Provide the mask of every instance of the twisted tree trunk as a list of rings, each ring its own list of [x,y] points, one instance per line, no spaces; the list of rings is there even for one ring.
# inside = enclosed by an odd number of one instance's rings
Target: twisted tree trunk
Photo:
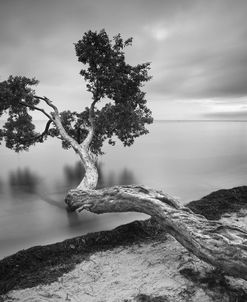
[[[188,250],[202,260],[209,263],[229,275],[247,280],[247,232],[239,228],[226,225],[216,221],[209,221],[203,216],[194,213],[188,208],[181,206],[178,201],[163,192],[150,189],[140,186],[118,186],[99,190],[92,190],[84,191],[76,189],[69,192],[66,198],[66,203],[70,209],[79,211],[86,210],[97,214],[113,212],[130,212],[134,211],[148,214],[158,221],[161,226],[173,236]]]
[[[95,163],[93,159],[92,159],[88,150],[80,146],[80,147],[77,151],[83,165],[85,172],[85,174],[82,180],[76,189],[79,190],[92,190],[96,188],[98,181],[98,171]]]
[[[67,133],[62,123],[59,112],[57,108],[50,100],[46,98],[41,98],[51,107],[55,110],[48,116],[50,118],[50,122],[53,122],[59,133],[62,139],[68,143],[74,150],[79,156],[85,171],[85,174],[82,180],[76,189],[79,190],[92,190],[96,188],[98,180],[98,171],[96,166],[95,161],[90,150],[90,145],[92,141],[94,133],[94,108],[96,101],[91,104],[89,115],[89,119],[90,125],[81,125],[81,128],[88,132],[86,137],[81,144],[79,143],[72,137]]]

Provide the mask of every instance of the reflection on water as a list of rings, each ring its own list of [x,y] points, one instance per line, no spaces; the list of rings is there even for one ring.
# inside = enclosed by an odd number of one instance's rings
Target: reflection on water
[[[40,180],[40,179],[35,173],[31,172],[29,168],[24,168],[26,169],[18,169],[14,172],[11,171],[9,175],[9,185],[11,188],[13,193],[17,190],[23,191],[26,192],[35,193],[37,189],[37,186]]]
[[[137,183],[136,179],[134,175],[134,172],[126,168],[123,168],[117,175],[112,171],[105,173],[103,164],[101,162],[97,163],[97,167],[99,175],[97,187],[98,189],[107,187],[115,185],[124,185],[135,184]],[[64,177],[65,181],[64,186],[67,187],[75,187],[79,184],[83,177],[85,173],[85,171],[80,161],[79,161],[72,165],[65,165],[63,170],[64,172]]]
[[[104,172],[103,166],[101,163],[98,167],[99,173],[99,177],[98,188],[111,187],[109,186],[120,185],[124,185],[137,184],[137,182],[133,172],[126,168],[123,168],[117,175],[112,171],[107,172],[109,173]]]
[[[41,200],[54,207],[56,207],[64,210],[66,208],[65,203],[62,203],[61,200],[57,199],[58,200],[48,197],[50,196],[44,193],[40,192],[38,193],[37,191],[37,195]]]
[[[85,171],[81,163],[79,161],[74,164],[76,165],[65,165],[63,169],[65,180],[67,186],[74,186],[77,184],[79,184],[83,177],[85,173]]]
[[[20,196],[21,192],[26,193],[35,193],[40,196],[43,200],[51,205],[61,207],[61,200],[56,201],[45,194],[49,192],[49,188],[45,186],[45,182],[41,181],[42,177],[28,168],[22,169],[19,168],[15,171],[11,171],[8,178],[8,183],[10,190],[11,194]],[[114,185],[122,185],[137,184],[133,172],[126,168],[119,172],[117,177],[114,172],[104,173],[102,163],[98,163],[97,166],[99,176],[97,188],[101,188],[108,187]],[[63,195],[63,197],[66,192],[67,188],[72,188],[77,186],[84,177],[85,171],[80,161],[78,161],[73,165],[66,164],[63,169],[64,177],[63,176],[64,181],[57,183],[57,188],[62,190],[54,193],[59,196],[59,193]],[[0,190],[3,185],[0,180]]]
[[[124,185],[136,184],[137,183],[134,176],[134,173],[126,168],[121,172],[121,173],[119,177],[119,184]]]
[[[0,259],[5,256],[22,248],[37,244],[61,240],[84,233],[113,228],[118,225],[135,219],[135,214],[128,214],[124,215],[118,214],[107,214],[99,216],[94,214],[85,212],[81,214],[67,211],[64,198],[68,189],[76,187],[84,175],[82,164],[78,161],[73,164],[67,164],[63,167],[60,181],[56,181],[55,186],[50,187],[50,177],[46,178],[28,168],[18,168],[9,172],[8,181],[6,185],[10,194],[1,197],[2,214],[0,214]],[[111,181],[111,174],[104,173],[103,164],[98,164],[99,178],[98,188],[102,188],[110,185],[123,184],[128,184],[135,180],[132,173],[126,169],[122,170],[116,178],[114,175],[114,181]],[[19,201],[14,203],[7,201]],[[139,216],[141,218],[146,216]]]
[[[130,148],[124,148],[119,144],[114,147],[104,146],[105,155],[101,157],[98,165],[99,173],[99,188],[120,184],[143,184],[154,188],[161,189],[179,198],[184,203],[190,200],[194,200],[220,188],[227,188],[247,184],[247,123],[218,122],[156,122],[150,128],[150,134],[137,139],[134,145]],[[16,251],[33,245],[50,243],[90,232],[108,229],[135,219],[147,216],[133,213],[96,215],[86,212],[81,215],[67,212],[64,200],[67,191],[80,183],[84,173],[76,154],[72,150],[66,151],[61,149],[60,142],[49,138],[46,143],[30,149],[30,151],[17,154],[1,146],[0,153],[0,258]]]
[[[51,193],[45,182],[41,181],[42,177],[28,168],[22,169],[19,168],[15,171],[11,171],[8,178],[9,191],[13,196],[17,196],[19,199],[23,193],[23,198],[27,197],[26,193],[34,194],[40,198],[49,205],[63,209],[66,208],[65,203],[60,201],[63,200],[67,190],[70,188],[76,187],[80,182],[84,176],[85,171],[80,161],[78,161],[73,165],[66,164],[63,169],[64,174],[63,181],[57,184],[58,191]],[[134,173],[125,168],[119,174],[117,178],[114,173],[110,171],[109,175],[105,175],[101,163],[97,163],[97,167],[99,174],[97,189],[107,187],[114,185],[123,185],[134,184],[136,183]],[[71,214],[72,219],[78,216],[77,214],[73,215]],[[0,183],[0,189],[1,187],[1,181]]]
[[[3,183],[1,179],[0,180],[0,193],[4,192],[3,191]]]

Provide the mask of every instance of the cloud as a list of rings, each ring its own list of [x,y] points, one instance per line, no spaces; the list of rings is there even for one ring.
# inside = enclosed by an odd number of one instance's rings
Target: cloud
[[[78,74],[81,68],[75,55],[73,43],[78,41],[86,30],[98,30],[105,28],[110,36],[121,33],[124,38],[134,37],[133,46],[127,49],[126,58],[132,64],[151,61],[151,69],[152,81],[145,86],[147,93],[147,99],[153,100],[150,105],[159,115],[168,110],[164,115],[177,116],[178,105],[169,102],[186,102],[195,116],[198,109],[198,116],[202,116],[204,110],[211,114],[210,108],[195,102],[192,107],[191,100],[200,100],[206,103],[209,98],[214,102],[236,102],[247,95],[247,25],[246,21],[247,1],[243,0],[219,0],[215,1],[195,0],[156,0],[152,1],[146,0],[93,0],[41,0],[12,0],[0,2],[0,80],[4,79],[10,74],[20,74],[30,76],[35,76],[41,81],[39,90],[59,99],[63,107],[67,106],[69,98],[75,107],[81,108],[81,98],[84,103],[90,102],[90,96],[83,91],[82,79]],[[184,109],[185,118],[190,116],[189,111]],[[179,117],[184,114],[181,110]]]
[[[207,113],[202,115],[202,117],[212,119],[218,119],[235,120],[247,120],[247,110],[243,111],[239,111],[229,112],[221,112]]]
[[[202,4],[192,8],[187,14],[182,15],[170,25],[171,34],[165,40],[155,47],[156,51],[154,59],[154,76],[157,80],[153,82],[153,89],[174,98],[205,98],[214,97],[224,98],[236,96],[243,96],[247,94],[247,45],[246,41],[247,29],[245,18],[245,14],[247,11],[247,2],[237,1],[235,7],[231,1],[218,1],[216,2],[199,2]]]

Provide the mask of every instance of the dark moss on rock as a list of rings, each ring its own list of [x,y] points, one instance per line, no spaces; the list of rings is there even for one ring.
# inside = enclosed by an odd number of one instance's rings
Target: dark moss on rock
[[[93,233],[66,240],[65,241],[45,246],[38,246],[23,250],[0,261],[0,294],[4,294],[13,289],[18,289],[32,287],[41,284],[48,284],[55,281],[65,273],[73,269],[76,264],[86,259],[95,252],[107,250],[120,246],[131,245],[135,243],[150,242],[159,240],[166,241],[166,233],[151,219],[144,221],[136,221],[119,227],[113,230]],[[236,212],[243,208],[247,208],[247,186],[243,186],[227,190],[219,190],[208,195],[199,200],[190,202],[187,206],[196,213],[203,215],[209,219],[219,219],[223,213]],[[166,297],[149,297],[150,301],[166,301]]]
[[[190,268],[186,268],[179,270],[180,274],[189,280],[195,285],[201,288],[206,291],[211,291],[213,296],[219,301],[220,297],[225,297],[224,302],[225,300],[229,301],[246,302],[247,300],[247,293],[244,289],[235,287],[232,286],[230,280],[220,271],[216,269],[208,271],[203,273],[199,271],[195,271],[194,269]]]
[[[171,301],[167,298],[169,297],[163,296],[155,296],[143,294],[140,294],[136,296],[135,299],[136,302],[168,302]],[[125,301],[128,302],[128,300]]]
[[[130,245],[136,243],[151,241],[159,239],[163,241],[167,238],[163,231],[159,229],[155,222],[150,219],[145,221],[137,221],[118,227],[115,230],[93,233],[70,239],[57,243],[44,246],[37,246],[24,250],[20,251],[15,254],[5,258],[0,261],[0,294],[4,294],[13,289],[27,288],[35,286],[39,284],[48,284],[56,280],[65,273],[73,269],[76,264],[86,259],[92,254],[98,251],[102,251],[112,249],[118,246]]]
[[[223,214],[227,213],[238,212],[242,209],[247,209],[247,186],[240,186],[242,187],[237,187],[230,189],[224,189],[216,191],[204,197],[199,200],[193,201],[185,205],[190,208],[194,213],[200,214],[204,216],[210,220],[216,220],[220,219]]]

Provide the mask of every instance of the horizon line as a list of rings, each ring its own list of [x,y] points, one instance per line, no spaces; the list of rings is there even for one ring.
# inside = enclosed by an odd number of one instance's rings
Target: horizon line
[[[154,119],[155,122],[247,122],[247,119]],[[33,121],[38,121],[42,122],[47,120],[45,119],[33,119]],[[1,119],[0,117],[0,122],[4,122],[8,120],[6,119]]]
[[[161,121],[172,122],[247,122],[247,119],[154,119],[154,121],[161,122]]]

